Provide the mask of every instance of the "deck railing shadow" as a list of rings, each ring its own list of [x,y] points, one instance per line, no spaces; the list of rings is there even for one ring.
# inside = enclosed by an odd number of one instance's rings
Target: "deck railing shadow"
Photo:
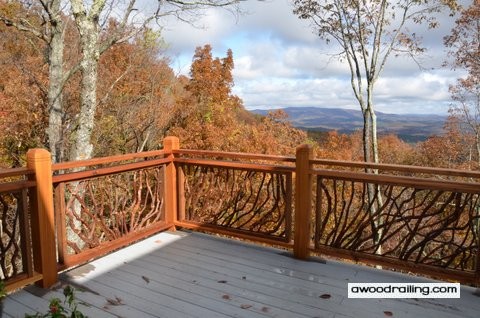
[[[158,232],[177,227],[210,232],[282,247],[291,250],[296,258],[306,259],[313,253],[337,257],[474,285],[480,285],[480,193],[479,172],[419,167],[322,160],[313,159],[311,146],[299,146],[295,157],[181,149],[177,137],[166,137],[163,150],[92,159],[83,161],[51,164],[49,152],[39,149],[30,150],[27,155],[27,167],[0,171],[1,255],[0,261],[1,275],[10,290],[35,282],[45,287],[55,284],[59,271],[81,264]]]

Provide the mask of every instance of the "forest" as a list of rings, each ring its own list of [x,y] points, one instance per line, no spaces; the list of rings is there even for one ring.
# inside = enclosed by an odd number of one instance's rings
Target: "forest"
[[[389,54],[421,53],[421,47],[414,37],[393,30],[390,45],[378,36],[397,17],[389,1],[370,1],[369,5],[380,6],[378,12],[354,2],[330,0],[336,4],[345,3],[345,7],[322,5],[330,1],[295,0],[293,13],[301,19],[312,19],[319,26],[333,22],[338,13],[345,14],[339,23],[343,28],[320,28],[320,37],[332,37],[345,45],[343,54],[351,67],[352,87],[364,118],[364,128],[351,134],[334,131],[317,134],[294,128],[285,112],[275,111],[263,116],[248,112],[241,98],[233,93],[235,59],[233,50],[227,50],[224,56],[214,56],[212,46],[207,43],[196,48],[188,76],[176,74],[168,57],[168,46],[162,39],[162,32],[150,27],[149,22],[170,15],[187,22],[205,7],[235,6],[239,0],[159,1],[157,10],[136,20],[135,0],[130,0],[119,11],[113,8],[114,1],[0,0],[0,61],[3,75],[0,79],[0,169],[25,167],[28,149],[47,148],[55,164],[50,165],[48,152],[41,163],[49,169],[35,169],[35,187],[30,180],[9,180],[28,178],[36,151],[30,152],[27,168],[5,171],[2,195],[0,277],[10,279],[31,269],[26,262],[32,255],[29,247],[23,247],[17,242],[29,242],[29,231],[22,228],[19,223],[28,224],[26,209],[29,201],[35,218],[45,206],[56,225],[44,226],[32,218],[32,236],[41,233],[33,227],[56,229],[58,245],[53,230],[50,234],[51,261],[68,266],[79,263],[106,246],[118,248],[116,240],[136,240],[142,235],[175,226],[264,239],[290,247],[301,245],[305,252],[313,245],[316,252],[357,260],[359,256],[375,264],[397,264],[400,269],[415,269],[430,274],[442,269],[444,276],[478,284],[479,237],[480,221],[478,172],[423,168],[430,167],[478,170],[480,162],[480,65],[479,61],[480,5],[478,1],[466,8],[457,7],[454,1],[433,1],[457,10],[457,23],[444,41],[452,62],[444,67],[463,69],[465,76],[451,86],[452,105],[442,133],[417,143],[408,143],[393,135],[377,135],[377,119],[373,101],[374,85]],[[437,24],[428,15],[437,13],[439,7],[433,6],[405,16],[434,28]],[[220,154],[221,151],[297,156],[290,157]],[[48,195],[30,195],[26,187],[48,189]],[[406,0],[405,12],[423,2]],[[129,153],[129,155],[98,160],[88,159]],[[371,163],[424,166],[416,167],[376,165]],[[53,269],[52,280],[56,279],[56,265],[42,267]],[[386,19],[378,22],[372,11]],[[351,27],[360,26],[356,34]],[[40,203],[46,197],[50,203]]]
[[[315,157],[353,161],[364,160],[362,131],[347,135],[335,131],[319,134],[309,134],[292,126],[284,112],[273,112],[265,116],[255,115],[246,110],[241,98],[232,94],[234,61],[234,53],[229,49],[223,57],[214,57],[209,43],[197,48],[193,54],[189,76],[176,75],[169,63],[167,44],[163,42],[161,33],[143,25],[129,24],[113,15],[97,26],[97,61],[94,96],[86,97],[85,87],[94,84],[87,82],[87,51],[79,14],[68,15],[59,10],[52,16],[56,1],[13,1],[1,0],[0,5],[0,61],[3,75],[0,79],[0,129],[4,132],[0,142],[0,168],[24,166],[26,150],[43,146],[51,151],[56,162],[160,149],[165,135],[179,136],[183,148],[274,154],[293,154],[296,146],[305,143],[313,144]],[[479,4],[473,4],[462,12],[455,28],[445,42],[457,64],[449,67],[462,67],[468,71],[468,77],[459,80],[458,85],[451,88],[453,103],[442,135],[433,135],[425,141],[414,144],[404,142],[395,135],[378,136],[379,162],[388,163],[469,169],[478,169],[480,159],[478,110],[479,110],[478,57],[458,48],[467,47],[459,41],[470,40],[469,45],[475,47],[475,37],[461,32],[479,32],[477,19],[477,30],[466,30],[479,14]],[[55,30],[60,26],[63,40],[61,70],[56,92],[52,87],[55,80],[52,76],[55,56],[54,52]],[[85,133],[85,113],[92,117],[93,123],[87,132],[92,138],[79,142]],[[211,1],[210,4],[229,5],[229,1]],[[87,150],[78,154],[82,146]]]

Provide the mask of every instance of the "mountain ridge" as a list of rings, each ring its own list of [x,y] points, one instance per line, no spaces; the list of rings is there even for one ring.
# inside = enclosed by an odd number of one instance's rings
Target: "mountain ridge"
[[[256,114],[265,115],[270,111],[281,110],[286,111],[293,126],[303,130],[324,131],[328,131],[335,130],[341,133],[350,133],[363,128],[363,116],[360,110],[331,108],[309,107],[287,107],[267,110],[255,109],[249,111]],[[400,138],[408,142],[415,142],[422,141],[433,135],[438,135],[443,133],[443,127],[447,116],[432,114],[390,114],[382,112],[376,112],[378,127],[378,132],[380,135],[391,134],[395,134]]]

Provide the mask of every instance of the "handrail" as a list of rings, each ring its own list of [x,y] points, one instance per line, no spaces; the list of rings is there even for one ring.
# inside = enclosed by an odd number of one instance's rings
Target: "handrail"
[[[32,188],[36,186],[36,182],[32,180],[30,181],[25,180],[21,180],[19,181],[4,183],[0,183],[0,193],[17,191],[28,188]]]
[[[279,162],[290,162],[294,163],[296,161],[295,157],[287,156],[270,155],[262,154],[243,153],[233,152],[226,152],[212,151],[202,150],[182,149],[174,150],[172,154],[187,155],[208,156],[212,157],[233,158],[250,159],[261,160],[265,160]]]
[[[376,183],[377,184],[394,185],[419,188],[425,189],[440,190],[456,192],[463,192],[476,194],[480,192],[480,183],[453,181],[438,180],[430,178],[408,177],[404,176],[388,175],[382,174],[382,175],[367,173],[332,170],[320,169],[311,169],[310,173],[318,176],[341,180]]]
[[[115,166],[111,167],[99,168],[98,169],[67,173],[53,176],[52,180],[54,184],[56,183],[72,181],[77,181],[94,177],[98,177],[103,176],[135,170],[148,168],[153,167],[167,163],[171,162],[171,159],[167,158],[163,158],[161,159],[156,159],[138,162],[120,165]]]
[[[176,158],[175,157],[174,162],[188,164],[206,166],[213,167],[234,168],[239,169],[256,171],[263,172],[282,172],[286,173],[295,171],[295,167],[266,164],[250,163],[239,162],[225,161],[214,160],[200,159]]]
[[[19,176],[26,176],[34,174],[34,171],[25,167],[21,167],[19,168],[14,168],[4,169],[0,169],[0,178],[14,177]]]
[[[380,163],[369,163],[354,161],[319,159],[311,159],[310,164],[317,165],[332,166],[358,168],[368,168],[386,171],[394,171],[412,173],[420,173],[462,177],[472,178],[476,178],[480,179],[480,172],[455,169],[430,167],[426,167],[411,165],[384,164]],[[189,155],[227,158],[238,159],[246,159],[263,160],[279,162],[286,162],[295,163],[297,158],[291,156],[270,155],[254,153],[225,152],[219,151],[197,150],[187,149],[173,150],[173,154],[178,155]]]
[[[410,165],[382,164],[351,161],[332,160],[322,159],[315,159],[310,161],[310,163],[315,165],[336,166],[346,167],[363,168],[368,168],[389,171],[407,172],[410,173],[421,173],[460,177],[479,178],[480,180],[480,172],[474,171],[470,171],[454,169],[440,168],[429,167],[425,167]]]
[[[86,160],[72,161],[52,164],[52,170],[54,171],[70,169],[110,163],[142,158],[158,156],[164,156],[169,154],[163,150],[154,150],[156,151],[151,151],[135,153],[105,157],[95,158]]]

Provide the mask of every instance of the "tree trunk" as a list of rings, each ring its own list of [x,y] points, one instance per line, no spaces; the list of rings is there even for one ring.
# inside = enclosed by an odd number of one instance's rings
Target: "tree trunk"
[[[64,47],[63,22],[60,16],[60,0],[52,0],[51,16],[52,18],[51,24],[49,50],[48,54],[49,64],[49,78],[48,101],[49,124],[47,130],[49,148],[52,155],[52,162],[58,162],[62,160],[63,152],[63,120],[64,114],[62,93],[63,89],[63,79],[64,75],[63,68],[63,55]]]
[[[368,190],[369,202],[371,205],[370,209],[372,234],[373,234],[373,242],[376,247],[375,254],[382,255],[382,247],[380,243],[383,235],[383,216],[377,213],[382,209],[383,203],[383,199],[380,185],[377,185],[369,183]],[[373,106],[371,97],[372,95],[369,89],[367,111],[370,121],[370,126],[371,144],[367,145],[372,152],[371,157],[374,163],[379,163],[379,155],[377,129],[377,118]],[[369,173],[378,174],[378,169],[369,169]]]
[[[378,146],[377,125],[377,118],[374,110],[371,104],[368,108],[370,114],[371,124],[371,146],[373,154],[373,162],[375,163],[379,163],[379,150]],[[376,169],[377,173],[379,172]]]
[[[476,132],[475,135],[476,151],[477,158],[477,162],[480,168],[480,133],[478,132]]]
[[[87,20],[82,22],[79,28],[81,28],[81,45],[83,56],[81,63],[82,80],[81,81],[81,93],[80,97],[81,103],[77,125],[70,153],[70,160],[82,160],[92,158],[93,146],[91,143],[91,136],[94,125],[94,120],[97,104],[97,83],[99,55],[98,42],[98,31],[96,25],[92,22]]]
[[[76,20],[80,35],[81,47],[83,56],[80,65],[80,69],[82,74],[80,98],[80,111],[70,150],[70,161],[90,159],[93,153],[93,146],[91,142],[91,137],[94,125],[95,114],[97,105],[97,83],[99,55],[98,41],[99,37],[98,27],[95,20],[81,19]],[[73,228],[67,230],[67,239],[72,242],[75,242],[79,248],[83,248],[84,243],[76,233],[82,231],[82,221],[74,218],[73,223]],[[72,184],[75,188],[78,196],[83,197],[85,191],[83,182],[76,182]],[[77,199],[72,207],[76,215],[82,217],[82,208],[80,203]]]
[[[364,158],[364,162],[371,162],[372,160],[371,147],[371,123],[370,114],[367,109],[362,109],[363,118],[364,122],[363,126],[363,144]],[[368,172],[370,171],[365,171]]]

